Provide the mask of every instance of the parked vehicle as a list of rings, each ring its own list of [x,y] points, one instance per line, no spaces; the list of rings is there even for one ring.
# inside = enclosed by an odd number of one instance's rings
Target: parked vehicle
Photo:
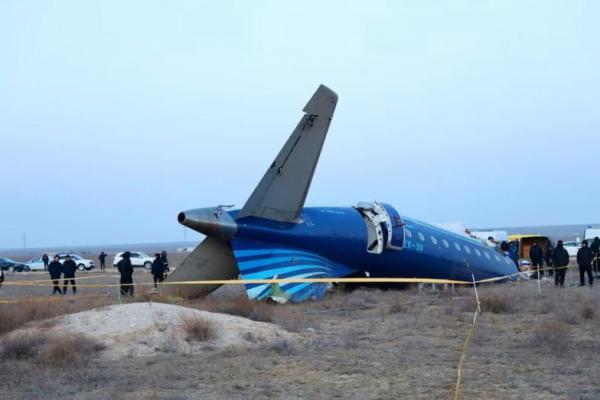
[[[14,272],[14,271],[18,272],[29,271],[30,269],[28,265],[13,260],[9,258],[0,258],[0,269],[4,270],[5,271]]]
[[[562,244],[567,251],[570,257],[576,257],[577,255],[578,250],[582,247],[582,243],[578,241],[567,241]]]
[[[584,235],[584,240],[588,240],[588,245],[591,245],[595,237],[599,237],[600,239],[600,228],[596,227],[597,228],[590,227],[585,230]]]
[[[90,270],[95,268],[95,262],[89,259],[85,259],[77,254],[71,253],[60,253],[56,255],[59,256],[59,262],[63,263],[68,254],[76,264],[79,271]],[[50,257],[51,261],[54,256]]]
[[[544,252],[546,251],[546,244],[549,239],[547,236],[536,234],[515,234],[507,236],[509,242],[514,240],[518,241],[519,245],[519,266],[528,266],[530,261],[529,257],[529,253],[530,249],[534,242],[535,242],[541,247]],[[525,267],[520,269],[526,269]]]
[[[130,252],[130,259],[133,267],[143,267],[148,270],[150,270],[153,262],[154,258],[149,256],[142,252]],[[113,260],[113,267],[117,268],[117,264],[122,258],[122,252],[116,254]]]
[[[30,271],[44,271],[45,269],[44,267],[44,263],[41,257],[36,257],[25,263],[29,267]]]

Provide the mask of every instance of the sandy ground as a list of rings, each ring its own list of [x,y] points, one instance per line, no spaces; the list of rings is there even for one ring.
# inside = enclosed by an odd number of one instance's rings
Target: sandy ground
[[[297,399],[332,398],[369,399],[414,399],[453,398],[460,352],[471,323],[475,303],[473,289],[437,292],[427,288],[423,290],[388,291],[361,289],[349,293],[341,291],[328,294],[323,301],[269,307],[274,323],[295,335],[295,340],[244,347],[213,348],[191,353],[184,348],[145,356],[132,355],[116,360],[97,356],[83,367],[58,369],[23,360],[0,360],[3,382],[0,386],[0,399],[50,399],[67,398],[90,399],[235,399],[258,398]],[[600,288],[576,287],[577,276],[569,274],[564,290],[555,289],[552,280],[541,281],[541,295],[537,291],[537,282],[480,286],[479,293],[484,304],[501,305],[496,311],[485,308],[480,316],[466,357],[461,399],[598,399],[600,391]],[[212,310],[241,295],[239,288],[221,288],[210,299],[183,303],[187,307]],[[27,289],[6,286],[0,289],[1,297],[35,295],[48,288],[34,287]],[[147,277],[144,272],[137,272],[136,279],[141,281]],[[79,298],[68,295],[65,302],[79,302]],[[64,326],[67,330],[72,325],[66,317]],[[593,310],[591,315],[583,312],[586,307]],[[113,293],[108,301],[117,302]],[[81,288],[81,297],[89,292]]]

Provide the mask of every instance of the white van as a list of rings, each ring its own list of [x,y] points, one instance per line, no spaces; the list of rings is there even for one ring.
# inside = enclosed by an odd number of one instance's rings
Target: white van
[[[590,227],[585,230],[584,235],[584,240],[587,240],[589,245],[591,245],[595,237],[599,237],[600,239],[600,228],[596,227],[594,228]]]

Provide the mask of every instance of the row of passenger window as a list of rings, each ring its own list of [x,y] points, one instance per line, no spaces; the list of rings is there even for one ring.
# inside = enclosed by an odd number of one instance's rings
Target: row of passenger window
[[[471,255],[471,250],[469,246],[465,245],[461,248],[460,244],[453,242],[454,248],[458,251],[462,251],[464,248],[464,252]],[[480,257],[484,256],[488,259],[491,259],[490,252],[486,251],[481,251],[475,247],[474,250],[475,254]],[[425,236],[421,232],[417,232],[418,239],[422,242],[425,242],[426,240]],[[438,245],[438,239],[434,236],[430,234],[430,240],[434,245]],[[409,229],[405,229],[405,234],[408,239],[412,239],[413,235]],[[441,239],[442,243],[445,248],[450,248],[450,243],[445,239]],[[502,259],[498,254],[494,253],[493,256],[499,263]],[[511,262],[504,256],[504,260],[508,265]]]

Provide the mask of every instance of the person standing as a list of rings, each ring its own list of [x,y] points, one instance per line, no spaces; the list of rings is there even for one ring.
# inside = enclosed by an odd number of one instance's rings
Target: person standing
[[[134,293],[133,278],[132,280],[133,271],[133,267],[130,259],[131,253],[127,251],[123,253],[122,258],[117,264],[118,271],[120,272],[120,291],[121,295],[129,295],[133,297]]]
[[[4,273],[2,269],[0,267],[0,288],[1,286],[4,281]]]
[[[534,241],[529,252],[530,260],[531,258],[532,265],[535,270],[534,279],[538,279],[538,273],[541,278],[544,274],[543,271],[543,251],[541,247]]]
[[[548,238],[544,251],[544,260],[548,268],[548,274],[551,278],[554,274],[552,262],[552,257],[553,247],[552,243]]]
[[[593,258],[593,265],[596,272],[596,273],[600,273],[600,238],[596,236],[593,240],[591,247],[590,247],[592,252]]]
[[[100,255],[99,256],[100,266],[100,270],[104,270],[105,268],[105,262],[107,255],[102,251]]]
[[[163,250],[161,254],[161,258],[163,266],[163,272],[169,270],[169,263],[167,257],[167,252]]]
[[[161,283],[164,279],[164,266],[161,254],[156,252],[155,257],[151,268],[151,272],[153,276],[154,287],[156,288],[158,287],[158,283]]]
[[[508,244],[508,250],[509,256],[513,261],[517,267],[518,269],[519,265],[519,246],[518,241],[514,240]]]
[[[44,270],[46,271],[48,270],[49,262],[49,258],[47,254],[45,252],[42,257],[42,259],[44,266]]]
[[[589,285],[593,287],[593,278],[591,264],[593,257],[592,250],[588,246],[587,240],[582,241],[582,247],[578,250],[577,255],[577,262],[579,267],[580,277],[580,285],[581,287],[585,286],[585,274],[587,271]]]
[[[555,286],[564,287],[564,282],[566,273],[566,269],[569,263],[569,255],[566,249],[564,249],[562,240],[559,240],[555,249],[552,255],[552,260],[553,266],[555,270]]]
[[[67,254],[62,266],[63,272],[63,295],[66,295],[67,290],[69,281],[70,281],[72,289],[73,294],[76,294],[75,274],[77,267],[76,263],[71,259],[70,255]]]
[[[53,285],[53,290],[52,295],[58,294],[62,294],[62,292],[59,285],[62,272],[63,268],[62,264],[60,263],[60,259],[58,255],[55,255],[53,261],[49,263],[48,267],[48,271]]]

